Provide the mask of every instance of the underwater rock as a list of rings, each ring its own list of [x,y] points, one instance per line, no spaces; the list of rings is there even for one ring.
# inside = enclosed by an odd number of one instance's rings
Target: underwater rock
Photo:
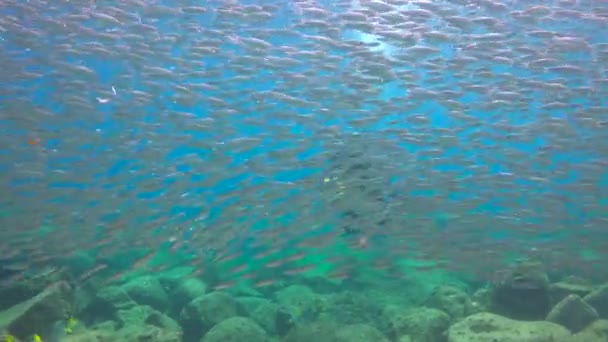
[[[243,341],[252,342],[269,342],[269,337],[261,327],[251,319],[243,317],[232,317],[220,322],[207,332],[201,340],[201,342],[239,342]]]
[[[600,318],[607,319],[608,317],[608,284],[605,284],[594,290],[583,298],[585,302],[592,306],[597,312]]]
[[[169,306],[169,299],[163,287],[157,278],[150,276],[143,276],[132,280],[122,286],[122,287],[136,303],[143,305],[148,305],[162,312],[166,311]]]
[[[180,342],[182,335],[181,327],[171,318],[149,306],[143,305],[137,305],[117,311],[115,320],[111,321],[107,321],[93,326],[88,329],[77,331],[73,334],[65,336],[61,341],[64,342],[95,342],[138,341]]]
[[[179,321],[184,331],[184,337],[186,341],[196,341],[215,325],[224,320],[236,316],[243,311],[232,297],[222,292],[213,292],[196,298],[185,306],[181,311]]]
[[[263,328],[268,334],[273,335],[277,334],[277,316],[279,311],[279,305],[270,301],[268,299],[256,297],[237,297],[235,300],[244,310],[247,316],[253,320]],[[291,320],[291,315],[288,316]]]
[[[235,297],[234,299],[240,306],[244,311],[247,316],[251,317],[254,311],[261,306],[266,304],[278,306],[276,303],[274,303],[268,299],[260,297],[255,297],[246,296],[242,297]]]
[[[5,310],[15,305],[28,300],[44,290],[46,285],[44,282],[26,281],[20,281],[18,282],[9,282],[0,286],[0,311]]]
[[[140,305],[123,310],[119,310],[117,313],[117,317],[115,321],[115,326],[117,330],[125,327],[134,326],[154,326],[166,331],[172,331],[176,332],[181,331],[181,328],[177,322],[168,316],[160,312],[149,306],[143,305]]]
[[[514,269],[509,271],[502,280],[498,281],[492,292],[492,312],[514,319],[527,320],[541,320],[545,318],[550,309],[549,285],[550,285],[548,277],[541,263],[526,261],[518,264]]]
[[[84,309],[80,316],[89,323],[101,322],[115,319],[117,312],[137,305],[123,288],[115,286],[101,288],[95,296]]]
[[[471,312],[468,314],[490,311],[492,299],[492,291],[488,288],[481,288],[474,293],[471,297]]]
[[[174,342],[181,342],[181,332],[166,330],[156,327],[143,325],[145,326],[130,326],[117,330],[109,329],[103,326],[100,326],[96,329],[92,329],[86,330],[65,336],[60,342],[102,342],[133,341]]]
[[[544,321],[519,321],[504,317],[491,313],[479,313],[470,316],[459,322],[451,326],[448,331],[448,342],[489,342],[493,341],[506,342],[521,342],[525,341],[546,342],[552,342],[559,338],[563,338],[571,335],[567,329],[557,324]]]
[[[577,295],[571,294],[558,303],[549,313],[545,320],[559,324],[567,328],[572,332],[577,332],[581,330],[589,324],[599,318],[598,314],[595,309],[585,302]]]
[[[549,290],[550,292],[551,304],[554,305],[556,304],[566,297],[571,294],[575,294],[582,298],[589,294],[589,293],[593,291],[593,285],[584,279],[579,277],[574,276],[570,276],[565,278],[558,282],[551,284]]]
[[[445,333],[449,326],[450,319],[449,315],[442,311],[437,309],[424,307],[414,309],[403,312],[390,312],[386,309],[384,314],[386,321],[385,325],[388,336],[394,339],[398,339],[402,336],[407,335],[410,337],[412,342],[428,342],[426,341],[440,342],[445,340]]]
[[[449,315],[452,321],[457,321],[463,318],[472,312],[472,307],[471,300],[465,292],[453,286],[439,286],[433,290],[433,292],[425,304],[429,307],[441,310]]]
[[[385,336],[378,330],[374,327],[366,324],[351,324],[353,325],[342,326],[336,333],[336,342],[371,342],[369,341],[378,342],[389,342],[386,336]]]
[[[330,320],[319,320],[321,321],[307,322],[293,326],[281,341],[283,342],[336,342],[336,334],[340,327],[338,324]]]
[[[43,336],[47,333],[52,331],[55,322],[64,320],[66,313],[71,310],[72,294],[72,290],[67,282],[59,282],[52,285],[34,297],[24,302],[18,304],[0,313],[0,332],[5,332],[23,340],[29,339],[32,335],[37,334]]]
[[[207,291],[207,286],[202,280],[195,278],[187,278],[171,289],[170,293],[171,303],[172,308],[178,312],[186,305],[196,298],[205,295]]]
[[[283,336],[295,325],[295,322],[293,316],[283,308],[279,308],[276,312],[275,317],[275,331],[276,335]]]
[[[608,341],[608,320],[596,320],[581,331],[577,333],[567,337],[558,339],[554,342],[601,342]]]
[[[325,314],[330,318],[340,324],[347,325],[359,324],[361,323],[370,324],[376,327],[382,327],[382,318],[383,308],[374,301],[375,297],[364,295],[366,294],[350,291],[344,291],[332,295],[328,295],[322,308]]]
[[[318,317],[322,307],[323,307],[321,298],[308,287],[301,285],[292,285],[280,290],[276,292],[276,299],[280,306],[289,311],[297,322],[310,321]]]

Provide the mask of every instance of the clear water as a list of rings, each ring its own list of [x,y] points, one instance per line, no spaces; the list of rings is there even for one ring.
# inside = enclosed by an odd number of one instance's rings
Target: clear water
[[[288,341],[316,340],[305,329],[329,320],[339,322],[326,331],[336,331],[356,323],[375,328],[381,335],[358,331],[361,341],[410,337],[415,341],[441,341],[446,335],[420,335],[411,328],[399,330],[389,323],[392,310],[418,313],[424,305],[449,312],[431,300],[439,287],[451,286],[479,306],[476,291],[496,291],[532,263],[537,266],[521,287],[549,291],[549,284],[574,276],[590,288],[606,282],[608,179],[608,3],[601,1],[172,1],[10,1],[0,3],[0,178],[0,310],[6,310],[0,328],[15,340],[92,341],[92,330],[113,335],[108,340],[142,340],[123,329],[152,329],[148,340],[177,341],[256,340],[256,332],[216,337],[207,332],[222,321],[203,322],[188,316],[188,304],[205,293],[222,296],[207,307],[237,305],[233,314],[256,321],[265,338]],[[24,318],[13,306],[59,287],[64,302],[45,318]],[[476,311],[491,311],[515,319],[542,319],[555,301],[528,312],[489,306],[450,316],[448,327]],[[132,320],[145,304],[174,324]],[[251,304],[251,296],[286,311],[268,317]],[[127,303],[98,299],[120,289],[132,300]],[[262,321],[283,322],[269,329]],[[19,320],[31,322],[29,328],[18,327]],[[336,341],[352,340],[347,333]]]

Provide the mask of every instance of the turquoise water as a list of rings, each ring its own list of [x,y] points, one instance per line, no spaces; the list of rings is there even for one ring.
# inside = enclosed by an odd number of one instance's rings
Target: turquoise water
[[[315,329],[337,341],[372,341],[410,339],[414,341],[459,341],[445,331],[480,310],[520,320],[543,320],[562,296],[551,291],[564,279],[588,288],[581,298],[607,281],[608,167],[608,3],[588,0],[536,1],[105,1],[10,1],[0,3],[0,163],[2,191],[0,206],[0,288],[1,332],[18,340],[33,340],[36,333],[43,341],[141,340],[140,330],[155,334],[147,340],[220,341],[260,340],[299,341],[316,340]],[[44,318],[31,318],[13,306],[50,291],[63,300]],[[445,318],[437,334],[412,325],[396,328],[400,314]],[[475,304],[456,313],[444,303],[445,287]],[[211,331],[233,316],[247,317],[248,322],[232,321],[225,324],[248,326],[244,334]],[[503,304],[531,301],[527,296],[543,299],[532,308]],[[505,294],[503,288],[538,291]],[[216,310],[202,308],[231,308],[211,319]],[[601,319],[604,312],[589,298]],[[573,333],[580,329],[558,321]]]

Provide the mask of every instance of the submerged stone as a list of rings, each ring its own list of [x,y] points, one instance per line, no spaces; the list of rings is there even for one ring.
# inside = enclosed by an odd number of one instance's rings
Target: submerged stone
[[[249,342],[269,342],[269,337],[262,328],[251,319],[243,317],[233,317],[222,321],[216,325],[208,332],[204,336],[201,340],[201,342],[240,342],[244,341]]]
[[[571,336],[566,337],[558,339],[554,342],[599,342],[608,341],[608,320],[597,320],[586,327],[581,331]]]
[[[235,301],[232,297],[222,292],[213,292],[197,298],[193,300],[183,308],[180,314],[179,321],[184,331],[184,335],[187,340],[197,340],[218,323],[224,320],[238,315],[241,310]]]
[[[394,339],[398,339],[402,336],[407,335],[415,342],[434,341],[440,342],[445,340],[445,333],[449,326],[450,319],[449,315],[438,309],[423,307],[418,308],[402,312],[392,311],[386,311],[384,315],[386,320],[385,325],[388,336]]]
[[[549,280],[547,275],[541,263],[527,261],[519,264],[507,273],[504,279],[497,283],[493,289],[492,294],[492,302],[491,311],[513,319],[530,320],[541,320],[545,318],[550,309]]]
[[[559,302],[549,313],[545,320],[559,324],[567,328],[573,332],[578,332],[592,322],[598,319],[598,314],[596,310],[584,301],[577,295],[571,294]]]
[[[27,339],[36,334],[43,336],[52,331],[55,323],[64,319],[67,312],[71,309],[72,291],[71,287],[65,282],[58,282],[51,286],[32,298],[16,305],[0,313],[0,332],[5,332],[23,340]]]
[[[608,317],[608,284],[604,284],[590,293],[584,297],[585,302],[592,306],[598,313],[600,318],[607,319]]]
[[[571,294],[577,295],[582,298],[592,292],[594,288],[589,282],[584,279],[574,276],[570,276],[565,278],[558,282],[551,284],[549,288],[552,305],[556,304],[566,297]]]
[[[378,342],[389,342],[388,338],[385,336],[378,330],[374,327],[366,324],[354,324],[341,327],[336,333],[336,342],[367,342],[371,341]]]
[[[455,287],[449,286],[440,286],[435,289],[427,301],[426,305],[443,311],[449,314],[452,321],[456,321],[461,319],[473,311],[470,297],[463,291]]]
[[[168,309],[169,305],[169,299],[163,287],[157,278],[150,276],[144,276],[135,279],[127,283],[122,286],[132,299],[139,304],[144,305],[148,305],[160,311],[164,311]]]
[[[448,342],[521,342],[525,341],[544,342],[553,342],[560,338],[570,336],[570,332],[566,328],[554,323],[543,321],[520,321],[511,319],[491,313],[479,313],[470,316],[459,322],[451,326],[448,331]]]

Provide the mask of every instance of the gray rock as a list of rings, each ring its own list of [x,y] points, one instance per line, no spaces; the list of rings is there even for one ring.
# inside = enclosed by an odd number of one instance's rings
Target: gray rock
[[[283,308],[279,308],[276,312],[274,325],[276,334],[280,336],[283,336],[289,332],[295,325],[295,321],[292,315],[287,311]]]
[[[342,325],[369,324],[373,326],[380,327],[383,310],[383,306],[377,303],[377,297],[354,291],[344,291],[325,296],[325,303],[323,313],[338,323]]]
[[[549,289],[550,283],[542,264],[536,262],[526,261],[518,264],[512,269],[507,272],[505,277],[497,282],[492,292],[492,302],[491,311],[513,319],[530,320],[541,320],[545,318],[550,309],[550,302]]]
[[[242,310],[232,297],[222,292],[213,292],[197,298],[192,301],[181,310],[179,321],[184,331],[184,335],[199,338],[215,325],[220,322],[227,319],[238,315]]]
[[[470,316],[459,322],[451,326],[448,331],[448,342],[522,342],[526,341],[543,342],[553,342],[557,339],[571,336],[570,332],[565,328],[557,324],[551,322],[539,321],[531,322],[514,320],[490,313],[479,313]]]
[[[418,342],[435,341],[440,342],[445,340],[445,333],[449,326],[450,318],[448,314],[440,310],[424,307],[420,307],[414,309],[402,312],[396,312],[392,310],[386,310],[384,316],[386,321],[384,325],[388,336],[396,340],[405,335],[409,335],[413,342]]]
[[[194,299],[198,297],[203,296],[207,291],[207,286],[202,280],[195,278],[187,278],[176,285],[170,293],[172,307],[173,306],[175,309],[180,310],[186,305]]]
[[[115,286],[111,286],[109,287],[105,287],[99,290],[85,308],[83,312],[85,318],[91,317],[89,318],[92,323],[114,319],[118,310],[124,310],[137,305],[123,288]]]
[[[335,342],[337,331],[342,327],[331,320],[320,320],[313,322],[306,322],[302,324],[297,324],[283,337],[282,342]]]
[[[159,311],[163,312],[167,310],[169,306],[169,299],[163,287],[157,278],[150,276],[143,276],[132,280],[122,286],[122,287],[136,303],[143,305],[147,305]]]
[[[222,321],[216,325],[208,332],[205,335],[201,340],[201,342],[239,342],[243,341],[252,342],[268,342],[269,338],[263,329],[252,320],[244,317],[233,317]]]
[[[322,307],[322,298],[315,293],[308,287],[300,285],[292,285],[276,292],[276,300],[279,305],[290,313],[298,322],[313,321],[318,317]]]
[[[14,306],[0,313],[0,332],[6,332],[24,341],[30,338],[34,334],[38,334],[44,337],[46,332],[52,332],[54,323],[65,318],[65,314],[70,308],[72,290],[68,284],[64,282],[60,282],[51,286],[37,295],[30,299]]]
[[[583,330],[571,336],[563,338],[558,339],[554,342],[600,342],[608,341],[608,320],[602,320],[600,319],[590,324]]]
[[[337,330],[336,335],[336,342],[371,342],[369,341],[378,342],[390,342],[382,333],[372,326],[365,324],[354,324],[344,326]]]
[[[443,311],[450,315],[450,318],[454,321],[460,320],[472,312],[473,308],[469,296],[463,291],[455,287],[449,286],[440,286],[435,289],[427,301],[426,305],[432,308],[435,308]]]
[[[181,329],[178,323],[168,316],[160,312],[149,306],[143,305],[138,305],[124,310],[120,310],[117,312],[115,321],[117,329],[122,329],[126,327],[139,326],[141,327],[146,326],[153,326],[168,331],[181,332]]]
[[[286,317],[280,317],[279,313],[282,313],[278,304],[274,303],[267,299],[256,297],[237,297],[236,300],[243,309],[247,316],[249,317],[262,327],[269,335],[283,335],[290,327],[284,325],[292,319],[290,314]]]
[[[566,297],[571,294],[575,294],[582,298],[589,294],[594,289],[592,285],[584,279],[574,276],[570,276],[565,278],[558,282],[551,284],[549,289],[551,300],[553,306]]]
[[[471,310],[470,314],[490,311],[492,298],[492,291],[488,288],[481,288],[474,293],[471,297]]]
[[[600,318],[604,319],[608,318],[608,284],[604,284],[598,288],[593,291],[583,298],[585,302],[592,306],[597,312]]]
[[[578,332],[594,321],[598,319],[598,314],[595,309],[585,302],[577,295],[571,294],[566,297],[561,301],[551,310],[546,319],[548,321],[559,324],[567,328],[573,332]]]

